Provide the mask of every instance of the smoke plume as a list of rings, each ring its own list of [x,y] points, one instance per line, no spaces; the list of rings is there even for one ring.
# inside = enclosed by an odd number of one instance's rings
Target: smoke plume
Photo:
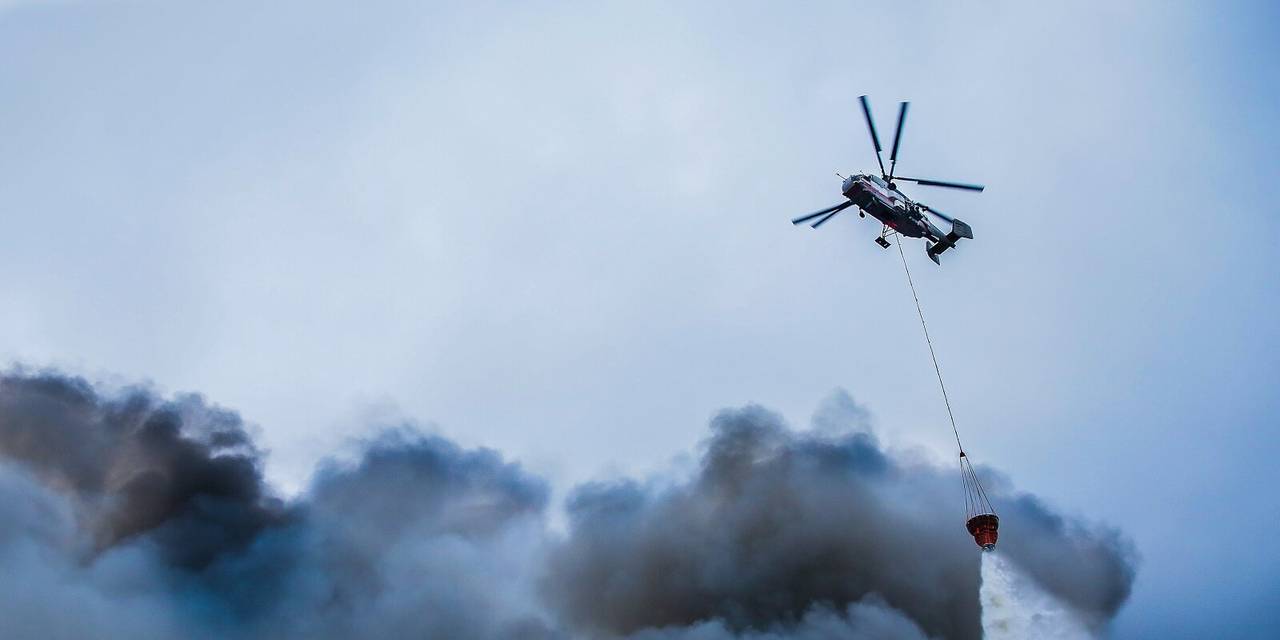
[[[886,451],[870,432],[866,412],[842,395],[818,413],[813,431],[793,431],[777,416],[756,406],[724,412],[714,419],[696,471],[688,478],[625,479],[579,485],[567,499],[568,529],[561,534],[548,528],[548,484],[490,450],[467,450],[406,425],[365,442],[356,460],[323,463],[308,489],[296,498],[282,500],[262,478],[263,456],[240,417],[191,394],[167,400],[142,388],[107,393],[76,377],[14,372],[0,376],[0,576],[0,636],[8,638],[344,638],[357,637],[690,640],[837,638],[978,638],[983,631],[980,554],[958,520],[956,475],[918,454]],[[1064,518],[983,468],[1002,519],[1001,557],[1025,580],[1091,630],[1102,629],[1126,599],[1133,579],[1131,552],[1120,534]]]
[[[632,481],[581,487],[570,500],[571,535],[552,553],[553,574],[546,587],[572,624],[598,634],[626,634],[653,627],[678,628],[713,619],[733,631],[771,629],[780,624],[804,627],[814,611],[840,610],[873,597],[876,605],[913,622],[925,636],[980,638],[979,554],[957,517],[955,472],[904,456],[889,456],[868,432],[827,435],[791,432],[777,415],[756,407],[724,412],[716,417],[699,474],[686,484],[653,492]],[[1068,523],[1031,498],[997,491],[996,507],[1006,525],[1009,561],[1032,568],[1045,590],[1097,621],[1109,620],[1126,597],[1133,576],[1123,544],[1112,534]],[[1020,536],[1035,537],[1035,542],[1016,542]],[[997,490],[1005,483],[987,478]]]

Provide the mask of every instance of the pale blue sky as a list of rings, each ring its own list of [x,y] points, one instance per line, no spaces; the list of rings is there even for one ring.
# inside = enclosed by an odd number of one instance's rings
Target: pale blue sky
[[[1266,3],[997,4],[993,6],[709,3],[548,5],[283,2],[278,3],[10,2],[0,4],[0,359],[177,391],[197,390],[258,424],[271,453],[269,475],[284,487],[301,486],[315,461],[381,422],[412,417],[467,445],[494,446],[550,478],[559,492],[586,478],[663,469],[706,436],[706,419],[719,408],[757,401],[804,425],[823,396],[840,386],[870,408],[885,441],[950,457],[950,435],[896,252],[878,249],[870,222],[843,215],[816,233],[790,227],[788,218],[840,201],[836,173],[875,167],[855,99],[866,92],[887,138],[899,99],[914,102],[901,151],[901,173],[988,184],[982,195],[919,187],[909,193],[972,224],[976,237],[934,267],[914,243],[908,253],[964,434],[972,453],[1059,508],[1113,524],[1132,536],[1143,558],[1133,599],[1116,624],[1116,637],[1271,637],[1280,623],[1279,466],[1280,295],[1274,281],[1278,155],[1277,9]]]

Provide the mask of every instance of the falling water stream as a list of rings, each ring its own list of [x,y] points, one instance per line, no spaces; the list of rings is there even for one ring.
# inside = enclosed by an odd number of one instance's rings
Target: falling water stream
[[[982,623],[985,640],[1091,640],[1097,637],[1079,615],[1036,584],[997,551],[982,554],[980,598],[982,610]]]

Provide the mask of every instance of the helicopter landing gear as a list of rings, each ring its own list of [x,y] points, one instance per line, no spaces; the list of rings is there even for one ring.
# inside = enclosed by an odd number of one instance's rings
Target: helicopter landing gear
[[[883,248],[887,249],[891,246],[887,239],[887,237],[897,232],[886,225],[882,229],[880,236],[875,239],[875,242]]]

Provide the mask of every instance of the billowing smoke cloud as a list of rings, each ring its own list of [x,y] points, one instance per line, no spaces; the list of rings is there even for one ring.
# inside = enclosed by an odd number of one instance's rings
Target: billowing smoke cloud
[[[221,554],[243,548],[266,527],[286,517],[280,504],[264,495],[257,454],[236,415],[208,407],[197,397],[189,396],[161,404],[145,391],[134,390],[104,401],[83,381],[46,375],[30,377],[6,377],[0,391],[0,452],[12,460],[23,463],[46,483],[70,496],[97,548],[113,546],[144,533],[173,563],[194,568],[206,565]]]
[[[570,499],[571,537],[554,551],[548,589],[573,625],[598,633],[626,634],[649,628],[692,628],[711,619],[734,631],[770,629],[782,623],[805,627],[814,613],[867,604],[868,598],[913,622],[925,635],[952,638],[981,638],[978,592],[980,555],[964,531],[957,508],[957,475],[925,461],[888,455],[867,431],[835,435],[798,434],[788,430],[778,416],[754,407],[719,414],[699,472],[690,482],[662,490],[648,490],[631,480],[583,487]],[[1127,596],[1133,574],[1124,545],[1111,533],[1094,531],[1051,514],[1037,501],[998,490],[996,507],[1007,529],[1001,551],[1014,563],[1028,567],[1050,593],[1077,609],[1094,625],[1110,619]],[[997,478],[988,478],[993,488],[1003,489]]]
[[[105,398],[83,381],[56,374],[0,376],[0,575],[0,637],[312,638],[393,637],[462,638],[552,637],[526,579],[538,573],[548,487],[491,451],[465,451],[447,441],[407,431],[391,431],[370,442],[356,463],[324,465],[306,496],[288,504],[272,496],[261,475],[262,460],[238,417],[190,395],[166,402],[138,388]]]
[[[547,528],[547,484],[489,450],[468,450],[408,428],[390,431],[364,444],[356,460],[323,464],[306,493],[283,501],[262,481],[262,457],[238,416],[190,395],[167,401],[141,388],[106,394],[78,378],[21,372],[0,376],[0,576],[0,636],[8,638],[108,637],[331,638],[365,637],[686,640],[775,640],[809,638],[973,638],[981,636],[979,553],[958,522],[955,473],[916,455],[887,453],[866,428],[866,413],[844,397],[818,413],[813,431],[795,433],[763,408],[727,411],[715,419],[698,468],[691,478],[668,482],[625,480],[580,486],[568,498],[568,531],[558,535]],[[987,472],[1002,518],[1001,556],[1089,629],[1102,628],[1125,601],[1133,578],[1129,549],[1118,534],[1065,519]]]

